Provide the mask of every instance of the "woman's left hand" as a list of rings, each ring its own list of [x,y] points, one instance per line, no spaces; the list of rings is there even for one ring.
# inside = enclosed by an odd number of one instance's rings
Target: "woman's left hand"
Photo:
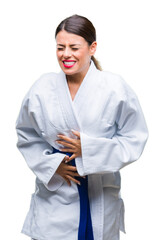
[[[63,145],[65,148],[58,149],[63,152],[68,152],[73,153],[72,156],[66,161],[68,162],[72,160],[77,157],[80,157],[81,155],[81,148],[80,133],[78,131],[72,130],[72,133],[78,138],[76,139],[70,138],[64,135],[57,135],[59,138],[59,140],[56,140],[57,143]]]

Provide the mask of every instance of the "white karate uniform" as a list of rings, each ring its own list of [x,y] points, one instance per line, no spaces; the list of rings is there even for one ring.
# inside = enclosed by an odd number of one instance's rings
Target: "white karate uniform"
[[[59,150],[59,146],[55,141],[57,138],[57,134],[63,134],[74,138],[71,129],[79,131],[80,135],[82,151],[82,156],[75,159],[78,173],[82,176],[88,175],[88,185],[94,240],[119,240],[119,230],[124,231],[124,205],[120,195],[120,169],[138,159],[143,151],[148,135],[147,129],[143,114],[137,98],[134,92],[120,76],[112,73],[97,70],[92,61],[91,65],[73,101],[72,101],[64,72],[43,74],[34,84],[25,97],[18,117],[16,126],[18,137],[18,142],[17,146],[23,155],[29,167],[36,176],[36,190],[32,196],[30,208],[23,227],[22,232],[34,239],[43,240],[77,240],[80,213],[79,206],[79,196],[76,184],[72,182],[71,188],[62,177],[55,172],[65,156],[64,152],[52,154],[52,146]]]

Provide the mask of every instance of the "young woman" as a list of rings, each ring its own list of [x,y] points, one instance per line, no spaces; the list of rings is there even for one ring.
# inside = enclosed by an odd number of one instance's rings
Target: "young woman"
[[[144,148],[148,134],[142,111],[135,93],[119,75],[101,71],[100,67],[94,56],[97,45],[95,28],[87,18],[77,15],[73,15],[60,23],[56,30],[57,58],[61,69],[61,73],[45,73],[34,84],[25,97],[17,120],[18,146],[28,165],[36,176],[36,190],[32,196],[30,209],[25,221],[22,232],[35,239],[41,240],[119,240],[119,230],[124,231],[124,206],[120,194],[120,169],[138,159]]]

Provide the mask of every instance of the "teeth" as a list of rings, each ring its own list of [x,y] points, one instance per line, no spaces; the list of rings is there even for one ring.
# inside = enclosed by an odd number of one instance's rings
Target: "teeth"
[[[74,64],[75,62],[74,61],[70,62],[65,62],[64,60],[64,64],[68,66],[70,66]]]

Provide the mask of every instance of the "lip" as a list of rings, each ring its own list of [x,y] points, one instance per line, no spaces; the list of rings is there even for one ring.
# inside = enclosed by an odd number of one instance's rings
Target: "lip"
[[[64,58],[63,62],[75,62],[75,60],[65,60]]]
[[[72,68],[76,63],[76,61],[72,60],[63,60],[62,63],[63,61],[63,66],[66,68]],[[65,62],[73,62],[73,64],[71,65],[66,65]]]

